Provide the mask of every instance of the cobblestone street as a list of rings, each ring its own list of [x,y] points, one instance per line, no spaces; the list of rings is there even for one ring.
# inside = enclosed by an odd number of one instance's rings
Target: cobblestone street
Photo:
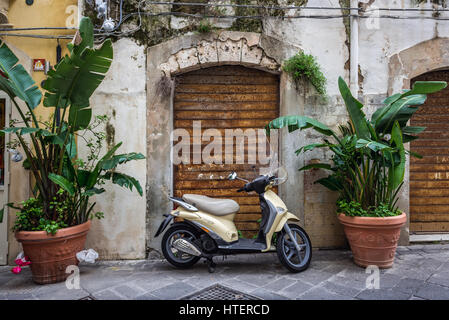
[[[272,253],[255,255],[231,256],[224,260],[218,257],[216,273],[208,273],[206,265],[200,262],[190,270],[176,270],[165,261],[157,260],[119,261],[101,261],[92,265],[86,264],[80,265],[80,289],[67,289],[65,283],[46,285],[37,285],[32,282],[29,268],[25,268],[19,276],[10,272],[10,267],[0,267],[0,299],[109,299],[180,299],[214,284],[218,284],[263,299],[387,299],[449,299],[449,245],[433,244],[435,245],[417,245],[398,248],[394,268],[380,271],[380,289],[366,289],[366,283],[370,273],[352,263],[350,251],[332,250],[314,251],[310,268],[302,273],[295,274],[287,272],[278,261],[276,255]]]

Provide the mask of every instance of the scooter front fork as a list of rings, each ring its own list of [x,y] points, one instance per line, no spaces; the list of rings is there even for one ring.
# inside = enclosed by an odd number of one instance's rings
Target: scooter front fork
[[[288,223],[285,223],[284,228],[285,232],[286,231],[294,245],[298,253],[298,255],[301,250],[301,249],[296,239],[296,237],[294,237],[292,232],[289,226],[288,227]]]

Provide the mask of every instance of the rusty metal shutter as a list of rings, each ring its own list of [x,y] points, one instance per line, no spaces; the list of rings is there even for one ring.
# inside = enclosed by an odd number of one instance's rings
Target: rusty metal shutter
[[[418,140],[411,142],[411,150],[422,155],[422,160],[411,156],[410,169],[410,232],[449,232],[449,89],[447,88],[439,92],[429,95],[425,104],[419,108],[411,120],[411,126],[423,126],[427,129],[420,134]],[[436,80],[449,81],[449,71],[434,71],[414,78],[411,82]]]
[[[190,72],[177,76],[174,98],[174,128],[184,128],[189,132],[192,143],[193,121],[201,120],[201,131],[211,128],[219,130],[225,142],[225,129],[261,129],[271,120],[279,116],[279,76],[262,71],[238,66],[219,66]],[[174,165],[174,195],[179,197],[186,193],[193,193],[222,198],[232,198],[240,204],[240,213],[235,216],[236,227],[246,237],[251,237],[258,231],[260,214],[258,195],[249,195],[244,192],[236,193],[237,189],[243,186],[243,182],[223,180],[230,172],[235,171],[243,178],[252,179],[257,175],[260,164],[257,162],[255,170],[247,161],[247,150],[256,146],[255,141],[249,141],[245,138],[245,164],[225,164],[225,147],[222,148],[223,164],[192,164],[193,151],[191,147],[191,158],[190,164],[184,164]],[[202,142],[202,149],[208,142]]]

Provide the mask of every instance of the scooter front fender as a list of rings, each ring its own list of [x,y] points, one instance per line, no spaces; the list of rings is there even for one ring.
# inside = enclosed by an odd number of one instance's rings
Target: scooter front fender
[[[298,217],[293,214],[289,212],[286,212],[281,218],[274,232],[275,233],[281,231],[286,223],[289,221],[293,221],[298,222],[301,220]]]
[[[165,218],[166,217],[162,222],[157,231],[155,235],[155,237],[157,237],[162,233],[163,233],[166,228],[174,218],[174,215],[168,214],[164,214]]]

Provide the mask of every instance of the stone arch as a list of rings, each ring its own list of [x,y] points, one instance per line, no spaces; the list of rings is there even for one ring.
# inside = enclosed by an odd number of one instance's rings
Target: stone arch
[[[250,32],[223,31],[218,33],[200,34],[189,34],[175,38],[149,48],[147,54],[147,236],[147,247],[159,250],[159,240],[154,238],[154,234],[162,219],[164,214],[171,210],[171,204],[168,198],[172,189],[172,166],[170,157],[171,143],[171,134],[173,126],[173,84],[172,77],[178,74],[212,66],[229,65],[241,65],[280,75],[280,115],[303,114],[304,110],[304,100],[299,96],[295,85],[287,75],[281,71],[282,62],[297,53],[301,48],[269,36]],[[296,179],[290,179],[282,186],[291,197],[285,196],[286,204],[292,212],[296,212],[303,219],[303,175],[296,170],[303,165],[302,160],[295,156],[291,148],[297,138],[294,134],[280,137],[280,155],[282,163],[291,163],[291,169],[288,173],[292,177],[296,175]]]
[[[263,70],[269,72],[279,73],[281,62],[271,56],[265,51],[261,42],[261,34],[245,32],[223,32],[219,34],[213,34],[194,42],[189,47],[181,47],[178,51],[171,54],[165,63],[160,64],[160,70],[168,77],[177,74],[213,66],[226,65],[240,65]]]
[[[417,76],[425,73],[431,71],[448,68],[449,66],[449,38],[435,38],[430,40],[425,41],[403,50],[393,55],[389,59],[389,74],[388,93],[391,94],[395,92],[399,92],[403,89],[410,89],[410,80]]]

